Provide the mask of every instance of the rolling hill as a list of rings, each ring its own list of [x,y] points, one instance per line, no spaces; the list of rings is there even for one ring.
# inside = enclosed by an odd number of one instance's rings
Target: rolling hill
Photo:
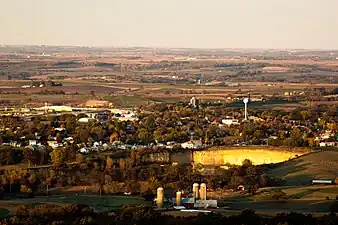
[[[268,175],[282,178],[286,181],[286,185],[305,185],[310,184],[313,179],[330,179],[334,180],[338,175],[338,151],[319,151],[315,152],[281,163],[277,164],[275,168],[272,169],[267,173]]]

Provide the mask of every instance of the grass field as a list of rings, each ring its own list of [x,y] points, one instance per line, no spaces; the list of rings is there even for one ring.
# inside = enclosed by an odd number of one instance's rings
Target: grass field
[[[294,186],[272,187],[259,189],[258,194],[253,196],[237,192],[228,193],[228,195],[219,200],[219,205],[226,207],[225,214],[229,211],[235,213],[235,212],[239,213],[244,209],[252,209],[261,215],[273,216],[279,213],[297,212],[304,213],[310,213],[316,215],[322,215],[329,212],[329,207],[335,200],[338,193],[338,185],[326,186],[309,186]],[[282,190],[286,195],[286,199],[275,200],[271,197],[276,190]]]
[[[334,180],[338,175],[338,151],[322,151],[318,152],[314,152],[310,154],[294,159],[288,161],[277,165],[275,169],[269,171],[268,175],[270,175],[283,178],[286,182],[287,185],[305,185],[310,184],[312,179],[330,179]]]
[[[80,195],[72,195],[68,196],[57,196],[41,197],[37,197],[29,199],[22,199],[6,201],[0,201],[0,209],[4,209],[8,210],[12,212],[15,211],[16,207],[20,205],[40,203],[50,203],[62,205],[67,204],[85,204],[90,206],[94,211],[101,212],[114,210],[118,209],[124,205],[151,205],[151,202],[144,201],[143,198],[138,197],[120,196],[104,196]],[[1,210],[0,213],[1,216]]]

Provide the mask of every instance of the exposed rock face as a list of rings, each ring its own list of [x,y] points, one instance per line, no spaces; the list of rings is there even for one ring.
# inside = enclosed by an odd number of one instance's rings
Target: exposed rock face
[[[171,163],[186,164],[190,164],[192,161],[192,155],[191,151],[183,150],[185,151],[179,152],[165,152],[151,153],[146,155],[142,157],[142,161],[148,163]]]
[[[219,166],[229,164],[238,165],[242,165],[242,162],[246,159],[252,161],[255,165],[275,163],[283,162],[296,157],[298,155],[302,155],[301,152],[286,151],[281,149],[270,149],[262,147],[261,148],[233,148],[215,149],[211,149],[199,151],[193,151],[187,150],[180,152],[165,152],[151,153],[142,157],[142,161],[148,163],[168,163],[189,164],[194,162],[194,164],[201,164],[205,166]]]
[[[170,153],[168,152],[159,152],[157,153],[151,153],[146,155],[142,157],[142,161],[148,163],[170,163]]]
[[[203,165],[222,165],[229,164],[238,165],[242,165],[242,163],[245,159],[249,159],[251,161],[256,165],[265,164],[276,163],[285,161],[295,157],[298,153],[289,152],[285,151],[257,149],[239,149],[237,150],[233,149],[225,150],[212,150],[198,151],[194,151],[193,154],[194,163],[197,164],[199,163]]]

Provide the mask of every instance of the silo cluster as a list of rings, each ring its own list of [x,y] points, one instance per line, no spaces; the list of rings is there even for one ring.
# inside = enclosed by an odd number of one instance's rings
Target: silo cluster
[[[200,186],[198,183],[194,183],[193,186],[193,197],[196,201],[197,199],[206,200],[207,198],[207,188],[205,183],[201,183]]]
[[[197,200],[207,200],[207,187],[205,183],[197,184],[199,183],[194,183],[192,189],[193,196],[192,197],[195,203],[196,203]],[[157,194],[156,203],[158,207],[159,208],[163,208],[164,204],[164,189],[161,187],[160,186],[157,190]],[[181,191],[177,191],[175,200],[176,206],[181,206],[182,204],[182,193]]]

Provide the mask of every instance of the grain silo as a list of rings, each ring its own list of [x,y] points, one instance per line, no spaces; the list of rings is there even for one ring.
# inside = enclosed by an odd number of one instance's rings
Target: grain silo
[[[176,204],[177,206],[181,206],[181,192],[179,191],[177,192],[176,193]]]
[[[157,195],[156,202],[158,207],[161,208],[163,207],[164,199],[164,189],[161,187],[160,186],[157,190]]]
[[[199,184],[198,183],[194,183],[193,186],[193,197],[195,200],[198,199],[199,195]]]
[[[201,183],[200,188],[200,199],[202,200],[206,200],[207,198],[207,188],[205,183]]]

